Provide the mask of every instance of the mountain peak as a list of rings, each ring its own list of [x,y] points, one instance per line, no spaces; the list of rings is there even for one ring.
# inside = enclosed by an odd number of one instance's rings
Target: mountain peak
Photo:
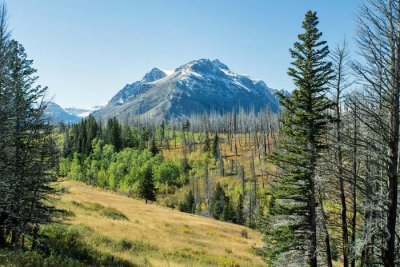
[[[142,82],[153,82],[163,78],[171,74],[171,71],[163,70],[159,68],[155,67],[154,68],[149,71],[151,72],[146,73],[142,79]]]
[[[261,81],[256,81],[247,76],[238,74],[230,70],[227,66],[217,59],[198,59],[180,66],[172,74],[158,68],[153,68],[142,80],[127,85],[116,94],[104,108],[94,113],[94,116],[103,121],[114,116],[124,121],[143,116],[148,118],[167,119],[178,119],[188,117],[192,115],[212,112],[225,113],[240,108],[257,112],[265,108],[269,108],[274,112],[278,112],[278,100],[273,90]]]
[[[217,59],[213,60],[203,58],[203,59],[194,60],[178,68],[177,70],[180,70],[189,68],[194,71],[196,72],[205,73],[209,72],[214,73],[223,70],[230,70],[227,66]]]

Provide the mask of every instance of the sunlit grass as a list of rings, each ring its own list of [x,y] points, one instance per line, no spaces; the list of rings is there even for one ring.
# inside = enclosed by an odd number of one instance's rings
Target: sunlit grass
[[[94,234],[87,238],[87,242],[100,251],[118,256],[140,266],[263,266],[264,263],[260,257],[256,255],[253,247],[262,247],[261,234],[257,232],[242,226],[226,223],[195,215],[184,213],[154,204],[146,204],[142,201],[133,199],[71,181],[65,181],[61,184],[68,189],[66,194],[61,196],[59,207],[76,215],[70,219],[70,223],[85,225],[93,229]],[[103,215],[101,211],[105,208],[115,210],[125,216],[128,220],[116,220]],[[244,228],[248,234],[248,239],[241,234]]]

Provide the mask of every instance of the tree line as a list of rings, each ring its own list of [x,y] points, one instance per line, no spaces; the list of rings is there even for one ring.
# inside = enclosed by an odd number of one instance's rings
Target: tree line
[[[177,193],[184,188],[190,188],[185,195],[180,196],[177,201],[164,203],[168,206],[178,208],[182,211],[214,217],[216,219],[239,224],[246,224],[246,218],[245,201],[243,193],[227,194],[220,183],[211,181],[210,172],[218,168],[220,176],[228,175],[220,146],[223,140],[231,142],[233,137],[221,139],[217,132],[210,134],[205,130],[198,132],[192,130],[191,120],[185,120],[178,126],[168,122],[158,124],[135,126],[122,124],[114,118],[110,119],[103,125],[90,116],[73,125],[60,124],[58,129],[63,149],[63,157],[59,160],[59,176],[75,179],[93,185],[121,192],[133,197],[139,197],[148,200],[155,201],[158,196],[166,198]],[[166,159],[162,154],[170,149],[173,153],[175,159]],[[244,173],[242,171],[241,186],[242,190],[246,190]],[[201,180],[208,181],[207,186],[202,186]],[[230,169],[230,175],[237,175]],[[245,138],[246,142],[254,142]],[[243,141],[234,141],[240,143]]]

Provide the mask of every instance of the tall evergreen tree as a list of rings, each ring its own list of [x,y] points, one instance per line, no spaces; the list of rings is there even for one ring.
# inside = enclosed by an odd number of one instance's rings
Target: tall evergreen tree
[[[156,189],[154,183],[152,170],[151,166],[147,166],[144,171],[143,176],[139,183],[139,195],[140,197],[145,199],[146,205],[148,201],[155,201],[156,199]]]
[[[154,138],[152,138],[150,144],[150,151],[152,154],[154,156],[160,152],[157,146],[156,142]]]
[[[203,152],[208,153],[206,152],[210,152],[210,148],[211,146],[208,132],[205,133],[205,138],[203,142],[203,146],[202,148]]]
[[[184,199],[180,204],[180,208],[179,206],[180,211],[190,213],[195,213],[195,200],[194,195],[191,189],[185,197]]]
[[[225,198],[224,205],[221,216],[220,217],[221,220],[228,222],[236,223],[235,209],[234,208],[230,198],[227,195]]]
[[[35,75],[36,71],[32,66],[32,61],[28,59],[23,47],[16,41],[12,40],[9,44],[9,60],[8,64],[9,78],[5,89],[10,96],[4,104],[11,107],[8,115],[11,127],[7,130],[11,133],[5,145],[5,155],[0,159],[1,165],[6,164],[2,174],[2,181],[6,190],[1,198],[0,215],[1,243],[9,236],[12,244],[16,247],[20,245],[20,237],[32,235],[34,244],[39,225],[50,222],[53,217],[53,208],[48,200],[54,192],[54,188],[49,185],[56,180],[55,170],[57,153],[53,136],[53,128],[45,119],[45,104],[43,100],[46,89],[36,84],[37,77]]]
[[[8,169],[10,160],[8,157],[8,146],[11,135],[11,121],[9,115],[12,109],[10,102],[11,94],[8,86],[9,82],[9,62],[10,58],[9,49],[9,36],[10,36],[7,25],[7,12],[4,4],[0,6],[0,123],[0,197],[0,247],[5,241],[5,230],[6,232],[5,222],[8,216],[6,209],[7,201],[9,193],[9,180]]]
[[[122,148],[122,128],[120,124],[116,118],[115,117],[108,120],[105,132],[105,140],[108,144],[112,144],[117,152],[119,152]]]
[[[220,219],[222,215],[224,209],[225,201],[226,196],[224,191],[220,183],[217,183],[214,193],[211,200],[211,205],[210,212],[212,217],[216,219]]]
[[[244,199],[243,194],[240,194],[238,200],[238,202],[236,208],[236,215],[235,213],[236,218],[236,222],[237,224],[244,225],[245,221],[244,212]]]
[[[212,155],[213,155],[216,160],[217,158],[218,160],[220,151],[219,148],[219,137],[217,133],[216,132],[212,141],[211,148]]]
[[[272,193],[275,200],[274,205],[270,207],[269,229],[266,234],[267,259],[275,263],[281,260],[296,262],[307,256],[304,260],[309,266],[317,267],[317,216],[316,175],[316,164],[320,157],[320,152],[327,146],[321,141],[327,130],[327,125],[330,119],[326,111],[333,105],[326,96],[328,82],[333,78],[331,64],[327,59],[329,52],[326,42],[320,40],[322,33],[317,29],[318,21],[316,12],[307,11],[303,25],[304,33],[298,35],[299,41],[295,42],[294,47],[290,52],[294,61],[288,71],[289,76],[293,78],[296,88],[290,96],[281,95],[281,104],[283,109],[281,129],[281,140],[278,148],[271,157],[273,163],[277,165],[280,177],[275,180]]]

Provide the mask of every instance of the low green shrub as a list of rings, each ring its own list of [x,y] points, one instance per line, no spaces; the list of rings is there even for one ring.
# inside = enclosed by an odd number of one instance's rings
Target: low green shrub
[[[116,220],[129,220],[123,213],[116,209],[112,207],[106,207],[98,203],[92,202],[86,202],[80,203],[75,201],[71,201],[71,203],[75,206],[83,209],[89,211],[96,212],[102,216]]]
[[[103,209],[100,214],[105,217],[110,218],[116,220],[127,220],[128,222],[128,219],[123,213],[118,210],[114,208],[108,207],[107,207]]]
[[[70,226],[62,224],[52,224],[43,227],[40,232],[38,251],[32,253],[40,253],[38,258],[32,257],[35,261],[34,265],[25,264],[20,266],[103,266],[114,266],[129,267],[133,265],[127,261],[107,253],[100,252],[94,249],[85,242],[85,238],[94,236],[94,231],[90,227],[82,225],[72,225]],[[25,256],[26,251],[23,258],[30,258],[29,255]],[[42,262],[42,264],[38,264],[38,262]]]
[[[141,252],[145,252],[158,250],[156,249],[158,248],[148,243],[141,240],[137,240],[121,239],[122,240],[115,241],[112,246],[114,250],[121,251]]]

